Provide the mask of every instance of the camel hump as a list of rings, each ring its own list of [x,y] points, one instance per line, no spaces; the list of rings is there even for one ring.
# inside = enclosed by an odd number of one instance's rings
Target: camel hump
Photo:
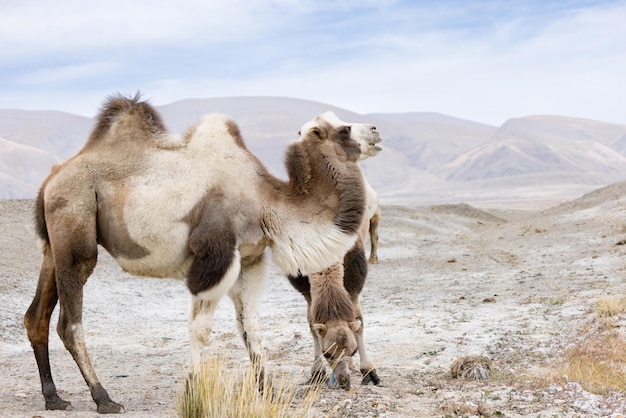
[[[133,125],[137,127],[150,137],[154,137],[160,134],[165,134],[167,131],[161,116],[152,105],[145,101],[141,100],[141,93],[137,92],[133,97],[125,97],[118,93],[110,96],[105,100],[97,117],[95,127],[90,136],[88,143],[97,142],[109,132],[115,122],[125,115],[131,117],[133,121]]]

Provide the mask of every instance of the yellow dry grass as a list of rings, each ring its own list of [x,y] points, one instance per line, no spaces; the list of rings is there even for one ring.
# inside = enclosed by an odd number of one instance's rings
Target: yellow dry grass
[[[622,297],[612,296],[614,297],[607,297],[599,299],[596,304],[596,312],[600,318],[610,318],[618,315],[626,311],[626,300]]]
[[[569,380],[578,382],[587,390],[594,393],[602,394],[612,390],[626,391],[626,344],[621,336],[614,332],[605,333],[585,339],[582,344],[568,351],[566,358],[567,362],[564,371]]]
[[[319,387],[311,387],[303,388],[298,382],[298,377],[282,372],[273,373],[264,379],[264,390],[260,392],[254,369],[251,365],[246,372],[238,368],[226,367],[219,358],[206,359],[196,372],[191,375],[181,388],[177,397],[177,413],[180,418],[259,418],[274,417],[278,418],[305,417],[319,396]]]
[[[594,393],[602,394],[612,390],[626,391],[626,342],[623,336],[614,329],[613,320],[626,311],[626,305],[624,297],[607,297],[599,299],[596,303],[595,309],[600,325],[586,331],[577,345],[566,352],[566,362],[563,372],[569,380],[578,382],[587,390]]]

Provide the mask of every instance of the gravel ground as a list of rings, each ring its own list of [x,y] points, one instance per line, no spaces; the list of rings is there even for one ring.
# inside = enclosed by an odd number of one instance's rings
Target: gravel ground
[[[380,228],[379,264],[371,266],[362,298],[368,347],[382,381],[382,386],[353,386],[349,392],[325,387],[309,416],[314,417],[424,417],[449,416],[618,417],[626,411],[626,397],[621,391],[598,395],[584,390],[580,384],[558,375],[566,350],[579,343],[582,334],[597,322],[593,309],[599,298],[626,296],[624,273],[625,245],[616,245],[626,239],[626,183],[619,183],[546,210],[483,210],[464,204],[429,206],[383,206]],[[139,278],[125,274],[103,250],[97,268],[85,288],[84,321],[87,344],[99,377],[113,399],[124,404],[127,417],[175,417],[175,400],[188,356],[187,324],[190,299],[183,281]],[[51,363],[60,396],[72,402],[73,411],[45,411],[36,364],[22,325],[22,316],[33,297],[41,257],[34,239],[31,218],[32,201],[0,201],[0,415],[10,417],[98,417],[83,378],[54,331],[51,335]],[[304,300],[275,269],[271,270],[262,305],[263,338],[270,363],[267,369],[299,374],[304,385],[314,354],[306,320]],[[237,367],[247,367],[247,354],[236,331],[233,307],[226,298],[218,308],[209,352]],[[481,381],[451,377],[450,365],[463,356],[483,356],[492,363],[489,378]]]

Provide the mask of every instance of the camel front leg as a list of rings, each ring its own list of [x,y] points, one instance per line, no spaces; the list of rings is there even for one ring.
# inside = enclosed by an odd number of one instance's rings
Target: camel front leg
[[[229,290],[238,278],[240,271],[240,254],[236,250],[228,256],[221,259],[221,265],[217,264],[215,260],[211,260],[211,255],[195,256],[188,279],[188,286],[193,293],[191,318],[189,327],[191,351],[191,373],[198,371],[201,365],[203,348],[207,345],[211,334],[214,314],[220,300]],[[203,290],[196,292],[196,287]],[[221,271],[225,272],[221,275],[217,274]],[[212,268],[207,268],[208,264]]]
[[[325,364],[325,360],[323,356],[322,347],[319,337],[313,328],[313,324],[309,320],[309,325],[313,339],[314,347],[314,360],[313,364],[311,368],[311,375],[309,383],[317,385],[326,382],[328,379],[328,374],[326,370]]]
[[[288,279],[293,287],[304,296],[307,304],[307,318],[314,345],[314,361],[311,370],[311,376],[309,380],[309,384],[319,384],[324,382],[329,378],[325,366],[325,361],[323,357],[322,347],[318,336],[313,327],[311,319],[311,307],[312,299],[311,295],[309,277],[300,274],[296,276],[288,275]]]
[[[238,329],[248,352],[255,371],[260,388],[263,389],[264,385],[264,371],[261,342],[260,309],[260,301],[267,275],[265,259],[263,255],[253,258],[247,258],[242,261],[242,269],[239,278],[229,292],[229,296],[233,302],[236,312],[237,323]]]
[[[371,383],[378,385],[382,382],[377,374],[375,365],[371,360],[368,355],[363,333],[364,333],[364,322],[361,308],[359,303],[355,301],[355,308],[357,311],[357,319],[361,321],[361,325],[355,333],[360,361],[360,371],[363,377],[362,380],[362,386]]]

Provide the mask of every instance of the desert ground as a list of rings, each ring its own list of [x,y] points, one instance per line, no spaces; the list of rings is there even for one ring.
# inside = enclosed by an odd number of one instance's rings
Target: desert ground
[[[621,300],[625,295],[626,183],[618,183],[564,203],[540,210],[482,209],[465,204],[426,206],[383,206],[380,228],[379,265],[370,265],[368,279],[362,297],[366,342],[383,384],[379,386],[361,386],[358,372],[354,372],[351,391],[324,388],[309,417],[434,417],[457,416],[555,417],[619,417],[626,412],[626,394],[618,390],[594,391],[564,372],[569,351],[610,333],[624,340],[626,320],[623,309],[610,318],[610,327],[596,312],[600,300]],[[123,272],[103,250],[97,268],[85,288],[84,321],[87,344],[99,377],[113,399],[124,404],[126,417],[176,417],[175,397],[184,376],[189,347],[186,328],[191,300],[182,281],[133,277]],[[0,200],[0,417],[98,417],[85,384],[69,353],[64,349],[55,331],[51,333],[51,358],[54,377],[61,396],[72,402],[72,411],[45,411],[36,364],[22,325],[22,317],[33,296],[41,257],[33,235],[30,200]],[[313,357],[312,341],[306,321],[304,300],[275,268],[271,268],[262,304],[263,339],[271,370],[284,370],[297,375],[304,386]],[[247,354],[236,330],[233,305],[225,298],[218,308],[208,354],[222,357],[235,367],[247,367]],[[450,370],[453,361],[466,356],[483,356],[492,362],[488,379],[452,378]]]

